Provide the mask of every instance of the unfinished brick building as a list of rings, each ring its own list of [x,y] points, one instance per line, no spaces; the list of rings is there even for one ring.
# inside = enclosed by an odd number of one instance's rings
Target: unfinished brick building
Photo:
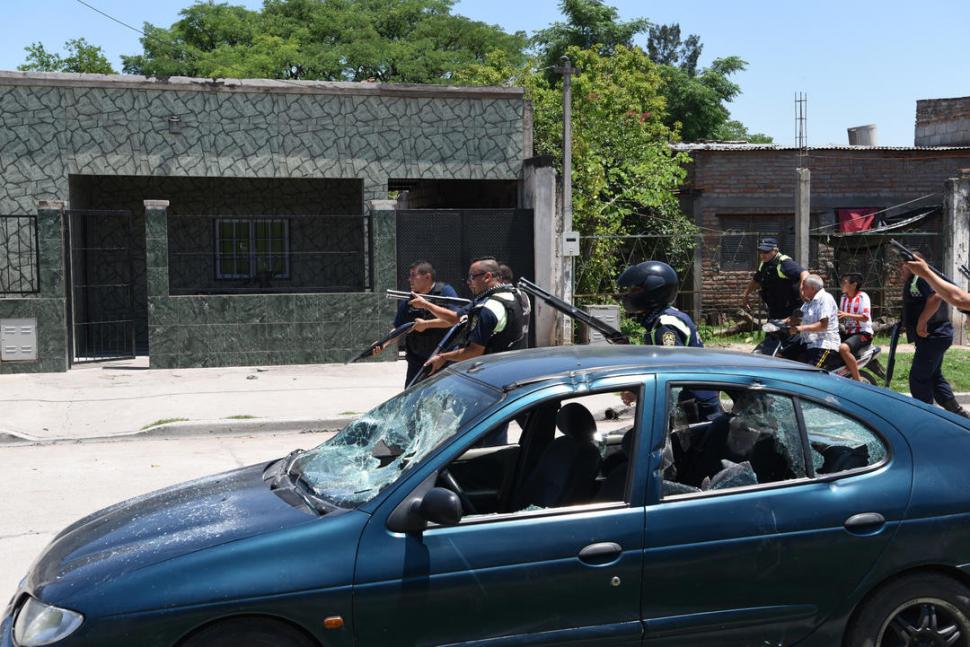
[[[755,243],[759,234],[777,235],[788,254],[794,249],[797,167],[811,170],[811,226],[810,265],[830,276],[837,265],[831,241],[824,236],[843,231],[839,218],[879,211],[879,222],[905,222],[917,216],[924,216],[902,230],[933,256],[940,251],[939,219],[945,182],[970,167],[970,98],[919,102],[916,147],[836,146],[803,149],[788,147],[731,143],[686,144],[678,147],[692,157],[681,201],[683,209],[701,229],[701,243],[694,259],[703,269],[694,278],[694,311],[709,321],[728,318],[739,308],[743,291],[757,263]],[[894,273],[895,259],[885,258],[881,274],[867,278],[872,288],[895,296]],[[919,145],[926,140],[950,145]],[[946,141],[940,133],[951,136]],[[873,254],[869,260],[879,262]]]

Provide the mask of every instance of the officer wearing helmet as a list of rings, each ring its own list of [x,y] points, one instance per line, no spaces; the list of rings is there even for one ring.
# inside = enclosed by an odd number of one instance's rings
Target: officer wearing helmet
[[[629,268],[621,274],[618,280],[626,312],[639,316],[639,321],[645,329],[644,343],[648,345],[704,347],[692,318],[685,313],[672,306],[678,292],[679,280],[675,270],[667,264],[659,261],[647,261]],[[708,419],[722,412],[717,393],[713,391],[692,391],[683,390],[682,399],[693,399],[696,403],[700,420]],[[624,401],[630,404],[632,395],[624,394]]]

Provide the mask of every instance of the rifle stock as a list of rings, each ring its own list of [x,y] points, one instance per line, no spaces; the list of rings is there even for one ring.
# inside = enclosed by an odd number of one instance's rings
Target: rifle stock
[[[414,322],[410,322],[396,328],[380,339],[374,342],[358,354],[345,362],[345,364],[353,363],[366,358],[372,356],[375,348],[379,346],[383,346],[393,340],[410,332],[414,325]]]

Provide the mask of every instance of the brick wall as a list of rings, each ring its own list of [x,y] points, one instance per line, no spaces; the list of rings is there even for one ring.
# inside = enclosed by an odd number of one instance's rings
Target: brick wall
[[[917,102],[916,125],[915,138],[914,142],[916,146],[961,146],[970,145],[970,96],[960,98],[921,100]]]
[[[752,250],[750,271],[726,271],[721,268],[720,247],[721,216],[742,215],[776,220],[790,218],[793,226],[798,155],[797,150],[694,150],[681,203],[684,210],[703,228],[702,265],[702,314],[709,322],[731,317],[740,306],[744,290],[758,261]],[[959,169],[970,167],[970,151],[813,149],[804,161],[811,172],[811,211],[814,224],[834,222],[836,208],[873,207],[883,209],[922,198],[916,202],[888,211],[887,215],[941,204],[945,179],[959,176]],[[826,277],[831,267],[831,251],[822,248],[818,270]],[[888,282],[892,293],[899,289],[892,276],[872,280]]]

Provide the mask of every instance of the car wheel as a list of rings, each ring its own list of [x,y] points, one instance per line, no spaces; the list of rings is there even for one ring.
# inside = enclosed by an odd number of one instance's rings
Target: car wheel
[[[317,643],[309,638],[297,628],[282,621],[266,618],[242,618],[222,621],[207,626],[190,635],[179,647],[318,647]]]
[[[939,574],[927,573],[905,577],[890,583],[878,591],[862,607],[849,629],[846,642],[847,647],[883,647],[924,646],[970,647],[970,591],[955,580]]]

